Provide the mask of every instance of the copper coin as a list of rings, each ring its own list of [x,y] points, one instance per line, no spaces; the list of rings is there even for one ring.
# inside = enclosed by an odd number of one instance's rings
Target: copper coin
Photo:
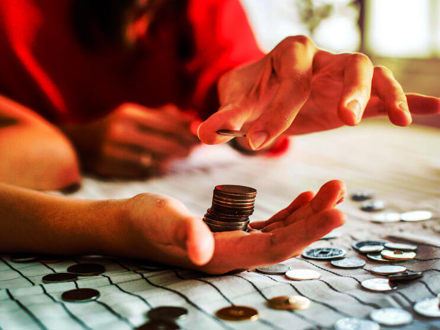
[[[303,310],[308,309],[311,303],[309,299],[305,297],[301,296],[277,296],[279,297],[275,297],[268,300],[268,306],[275,309],[282,310]]]
[[[245,306],[241,306],[235,305],[237,306],[232,306],[226,307],[221,309],[216,312],[216,316],[221,319],[231,321],[240,321],[251,320],[253,321],[258,319],[259,315],[257,310],[253,308]]]
[[[412,251],[408,251],[408,252],[396,250],[395,251],[389,250],[385,250],[381,251],[382,258],[383,257],[387,259],[404,261],[413,259],[416,257],[416,253]]]
[[[149,310],[147,314],[148,317],[152,320],[175,320],[180,319],[184,317],[188,314],[188,310],[185,308],[177,306],[160,306]]]
[[[99,291],[89,288],[81,288],[79,289],[75,289],[67,291],[62,294],[62,298],[64,301],[71,302],[87,302],[92,301],[97,299],[100,295]]]
[[[51,283],[68,282],[77,280],[77,275],[72,273],[52,273],[54,274],[50,274],[43,276],[42,281],[45,283]]]
[[[173,330],[180,329],[179,325],[175,323],[170,321],[160,320],[151,320],[146,323],[136,328],[136,330]]]
[[[414,272],[415,271],[409,271],[407,270],[400,273],[391,274],[388,276],[389,280],[394,282],[401,281],[406,281],[421,278],[423,275],[423,273],[418,271]]]
[[[75,265],[68,267],[67,271],[76,274],[80,276],[92,276],[101,274],[105,272],[105,267],[99,264],[87,263],[80,263]]]

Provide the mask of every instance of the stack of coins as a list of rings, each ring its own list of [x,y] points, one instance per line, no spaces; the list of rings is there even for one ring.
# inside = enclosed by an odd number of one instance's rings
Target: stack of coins
[[[252,214],[254,209],[254,204],[257,192],[254,188],[237,185],[217,185],[214,190],[211,208],[208,209],[203,220],[213,232],[231,231],[238,230],[246,231],[249,222],[249,218]]]

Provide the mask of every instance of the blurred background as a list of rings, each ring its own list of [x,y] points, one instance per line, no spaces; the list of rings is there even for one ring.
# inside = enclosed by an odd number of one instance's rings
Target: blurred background
[[[249,20],[255,31],[260,46],[267,52],[286,36],[302,34],[309,36],[321,48],[334,52],[349,52],[358,51],[368,54],[375,64],[385,65],[392,70],[406,92],[416,92],[440,97],[440,0],[275,0],[241,0],[248,14]],[[440,128],[440,115],[419,117],[416,122]]]

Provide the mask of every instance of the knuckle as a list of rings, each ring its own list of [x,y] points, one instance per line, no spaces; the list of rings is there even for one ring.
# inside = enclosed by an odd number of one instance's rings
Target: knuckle
[[[360,53],[355,53],[350,56],[352,62],[356,63],[357,64],[369,66],[372,66],[372,63],[368,56],[364,54]]]
[[[281,41],[279,45],[281,50],[286,50],[292,52],[294,52],[298,50],[298,48],[304,48],[308,49],[309,48],[314,47],[314,45],[312,41],[307,37],[303,35],[299,35],[297,36],[291,36],[287,37]]]
[[[375,73],[385,76],[389,77],[393,77],[393,75],[392,71],[388,68],[382,65],[379,65],[374,68]]]

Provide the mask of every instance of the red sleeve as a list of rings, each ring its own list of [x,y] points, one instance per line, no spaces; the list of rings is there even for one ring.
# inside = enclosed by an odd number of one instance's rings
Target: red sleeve
[[[238,0],[190,0],[188,11],[189,18],[193,25],[196,48],[196,56],[189,66],[189,70],[197,76],[196,86],[193,100],[195,108],[202,110],[201,116],[206,117],[217,110],[218,105],[216,89],[216,83],[222,74],[242,64],[259,59],[264,55],[258,46],[243,8]]]

